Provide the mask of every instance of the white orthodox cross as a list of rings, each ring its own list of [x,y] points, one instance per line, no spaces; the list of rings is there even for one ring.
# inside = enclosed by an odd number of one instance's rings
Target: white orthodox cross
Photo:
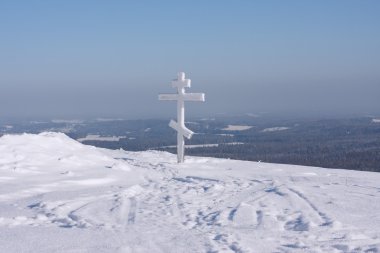
[[[184,150],[185,146],[184,137],[190,139],[194,133],[185,126],[185,118],[184,101],[205,101],[205,93],[185,93],[185,88],[191,88],[191,79],[185,79],[185,72],[179,72],[177,79],[173,80],[171,84],[173,88],[177,88],[177,94],[159,94],[159,100],[177,101],[177,121],[171,120],[169,124],[170,127],[177,131],[177,157],[178,163],[184,162]]]

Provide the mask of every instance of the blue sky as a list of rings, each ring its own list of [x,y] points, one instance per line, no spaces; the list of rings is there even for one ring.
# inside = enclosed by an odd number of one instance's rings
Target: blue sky
[[[206,104],[189,104],[188,109],[190,115],[224,113],[267,112],[297,114],[344,114],[357,113],[380,114],[380,1],[351,1],[347,0],[319,1],[166,1],[159,1],[0,1],[0,116],[57,116],[78,117],[90,115],[99,116],[120,116],[130,118],[171,116],[175,109],[174,104],[157,101],[157,92],[172,92],[169,83],[178,71],[185,71],[192,80],[191,92],[206,91]]]

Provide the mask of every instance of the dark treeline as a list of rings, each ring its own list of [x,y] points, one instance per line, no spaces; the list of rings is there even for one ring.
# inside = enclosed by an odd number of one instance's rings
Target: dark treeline
[[[186,149],[186,153],[190,155],[215,157],[264,162],[304,165],[331,168],[339,168],[366,171],[375,171],[380,172],[380,124],[372,122],[372,120],[367,118],[359,118],[361,119],[339,120],[299,120],[295,122],[281,122],[283,127],[289,127],[285,130],[264,132],[265,126],[258,126],[246,131],[235,131],[233,137],[221,139],[213,142],[220,143],[218,147],[207,147]],[[208,143],[203,140],[194,140],[191,144],[200,143]],[[227,145],[232,142],[239,142],[245,144],[235,145]],[[171,152],[175,152],[175,149],[166,149]],[[268,127],[274,127],[275,125],[269,123]]]
[[[186,141],[186,145],[219,144],[217,147],[207,147],[190,148],[185,151],[187,155],[204,156],[276,163],[292,164],[333,168],[380,172],[380,122],[369,117],[346,119],[282,119],[264,116],[258,117],[243,116],[239,117],[221,117],[206,119],[191,120],[186,125],[196,133],[192,139]],[[130,120],[98,121],[94,120],[77,123],[53,122],[24,122],[11,124],[7,122],[1,122],[3,127],[0,133],[38,133],[44,131],[57,131],[64,132],[74,139],[84,138],[88,135],[113,136],[119,136],[119,141],[86,140],[84,144],[113,149],[123,149],[133,151],[141,151],[150,149],[176,152],[175,148],[167,147],[176,145],[176,133],[168,127],[168,120]],[[228,131],[224,129],[229,125],[238,125],[251,126],[251,128],[243,131]]]

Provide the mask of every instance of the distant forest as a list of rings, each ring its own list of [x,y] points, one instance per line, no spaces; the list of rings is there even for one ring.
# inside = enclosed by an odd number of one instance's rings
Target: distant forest
[[[187,127],[197,133],[191,140],[186,140],[186,145],[193,148],[186,149],[186,155],[203,156],[275,163],[291,164],[333,168],[380,172],[380,120],[369,117],[361,117],[345,119],[294,119],[278,118],[271,116],[254,116],[245,115],[237,117],[216,117],[205,119],[194,119],[187,121]],[[64,132],[73,138],[81,140],[84,144],[113,149],[123,149],[132,151],[155,150],[161,150],[175,153],[176,133],[168,127],[168,119],[160,120],[90,120],[77,122],[69,121],[57,121],[1,122],[0,134],[11,133],[38,133],[44,131],[57,131]],[[97,135],[101,137],[119,137],[114,141],[108,141],[92,139],[82,139],[89,135]],[[235,126],[250,126],[245,130],[233,130]],[[206,145],[201,147],[193,145]]]
[[[229,142],[240,142],[245,144],[237,145],[226,145],[227,140],[223,141],[218,147],[207,147],[186,149],[186,153],[190,155],[205,156],[274,163],[292,164],[332,168],[339,168],[364,171],[373,171],[380,172],[380,124],[372,122],[369,118],[361,118],[360,119],[310,120],[298,120],[295,122],[287,122],[280,126],[285,126],[289,128],[281,131],[263,132],[262,130],[253,128],[247,131],[237,132]]]

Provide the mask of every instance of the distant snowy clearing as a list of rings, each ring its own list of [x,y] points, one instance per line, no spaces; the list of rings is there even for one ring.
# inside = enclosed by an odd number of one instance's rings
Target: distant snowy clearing
[[[372,119],[372,122],[375,123],[380,123],[380,119]]]
[[[80,142],[89,141],[101,141],[118,142],[120,139],[125,138],[127,137],[123,136],[108,136],[92,135],[87,135],[87,136],[83,138],[80,138],[76,139]]]
[[[196,148],[213,147],[219,147],[221,145],[240,145],[245,144],[242,142],[231,142],[227,143],[213,144],[204,144],[190,145],[186,145],[185,148],[187,149]],[[160,148],[177,148],[177,146],[175,145],[171,145],[169,146],[164,146]]]
[[[222,130],[227,131],[242,131],[251,129],[253,126],[237,125],[228,125],[227,127],[222,129]]]
[[[214,134],[220,136],[234,137],[236,135],[232,134]]]
[[[287,127],[273,127],[271,128],[266,128],[261,131],[262,132],[269,132],[282,131],[290,129]]]
[[[102,149],[84,145],[60,133],[41,133],[43,134],[4,135],[0,139],[0,252],[37,252],[41,253],[62,252],[186,252],[260,252],[320,252],[362,252],[371,253],[380,252],[380,173],[354,171],[250,162],[211,158],[187,157],[185,164],[176,164],[176,155],[156,151],[134,152]]]

